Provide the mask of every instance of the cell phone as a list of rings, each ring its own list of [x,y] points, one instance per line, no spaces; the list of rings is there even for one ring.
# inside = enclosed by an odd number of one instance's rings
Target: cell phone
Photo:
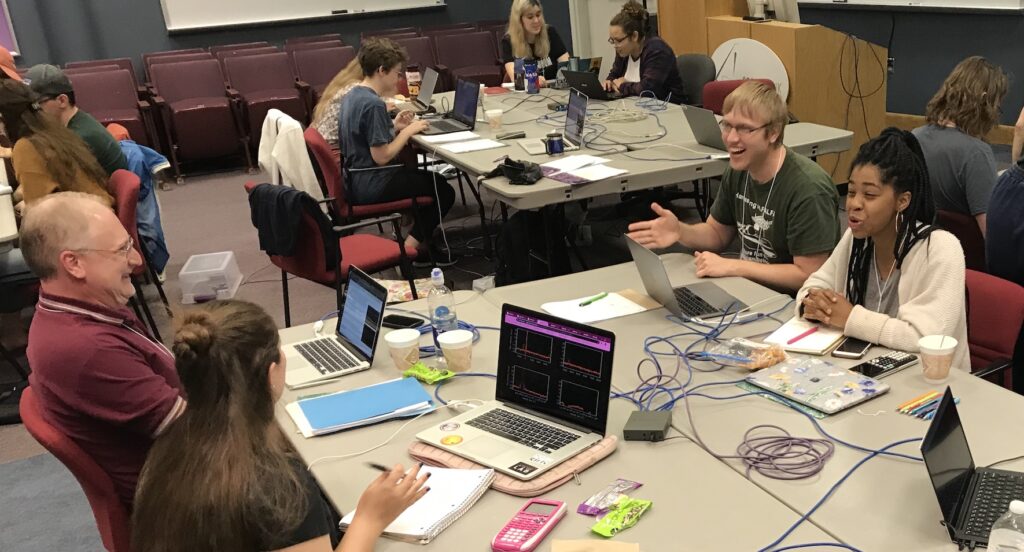
[[[382,326],[395,329],[410,328],[417,328],[421,326],[426,322],[423,319],[400,315],[390,314],[383,317]]]
[[[531,552],[548,535],[553,528],[564,516],[566,512],[566,504],[561,501],[538,499],[531,499],[516,514],[492,539],[491,548],[493,552]]]
[[[847,337],[842,344],[833,351],[832,356],[839,358],[859,359],[864,357],[873,344],[856,338]]]

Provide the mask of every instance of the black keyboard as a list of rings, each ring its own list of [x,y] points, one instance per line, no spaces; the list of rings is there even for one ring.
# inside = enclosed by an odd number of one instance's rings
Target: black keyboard
[[[696,317],[719,312],[721,310],[708,303],[689,289],[684,287],[680,287],[673,290],[679,306],[684,314],[690,317]]]
[[[446,132],[454,132],[468,130],[466,126],[460,123],[457,124],[445,119],[435,119],[430,121],[430,128]]]
[[[965,523],[965,531],[967,535],[987,538],[994,522],[1008,510],[1010,501],[1024,499],[1024,476],[1011,473],[981,471],[977,473],[976,488],[968,517]]]
[[[318,370],[323,375],[347,371],[357,366],[361,363],[351,355],[343,346],[340,338],[324,338],[306,342],[295,345],[296,350]]]
[[[546,453],[550,453],[558,450],[578,439],[580,436],[560,429],[502,409],[494,409],[467,421],[468,425]]]

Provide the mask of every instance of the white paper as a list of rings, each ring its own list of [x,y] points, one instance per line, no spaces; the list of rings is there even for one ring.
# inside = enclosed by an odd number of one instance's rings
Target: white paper
[[[437,144],[462,141],[474,139],[479,137],[479,135],[470,131],[463,131],[459,132],[445,134],[421,136],[421,139],[425,142],[433,144]]]
[[[584,168],[568,171],[569,174],[576,176],[589,181],[597,181],[617,176],[626,173],[626,170],[607,166],[608,165],[593,165]]]
[[[545,303],[540,307],[545,311],[553,315],[579,323],[590,323],[642,312],[646,310],[643,306],[633,302],[617,293],[608,293],[607,296],[582,307],[579,304],[593,298],[593,295],[571,300]]]
[[[488,139],[482,139],[465,142],[460,142],[440,147],[440,148],[453,153],[464,153],[497,148],[506,147],[506,144]]]
[[[605,158],[583,154],[564,157],[557,160],[542,164],[543,167],[548,167],[560,171],[570,172],[587,166],[607,163],[609,160]]]

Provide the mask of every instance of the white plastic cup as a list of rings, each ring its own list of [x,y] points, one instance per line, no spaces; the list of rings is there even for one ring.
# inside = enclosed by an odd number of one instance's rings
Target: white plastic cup
[[[388,347],[389,353],[397,369],[403,372],[419,361],[419,346],[420,332],[415,329],[396,329],[386,334],[384,337]]]
[[[439,334],[437,339],[447,364],[448,369],[454,372],[463,372],[468,371],[471,366],[473,335],[472,331],[459,329]]]
[[[918,343],[925,381],[932,384],[941,384],[947,380],[951,369],[954,355],[958,342],[954,337],[939,335],[929,335],[921,338]]]
[[[502,121],[503,109],[489,109],[485,111],[485,116],[492,130],[498,130],[502,128]]]

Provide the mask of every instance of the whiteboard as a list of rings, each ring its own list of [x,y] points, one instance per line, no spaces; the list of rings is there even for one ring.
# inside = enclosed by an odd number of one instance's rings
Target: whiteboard
[[[873,6],[895,8],[920,9],[926,11],[930,9],[939,11],[944,10],[1006,10],[1019,11],[1024,9],[1024,0],[850,0],[846,2],[836,2],[832,0],[799,0],[799,4],[827,4],[839,7],[846,6],[854,7],[863,6],[869,7]]]
[[[445,5],[444,0],[376,0],[370,3],[363,0],[300,0],[296,1],[278,0],[161,0],[165,23],[168,31],[176,31],[323,18],[335,16],[342,10],[354,15],[378,12]]]

